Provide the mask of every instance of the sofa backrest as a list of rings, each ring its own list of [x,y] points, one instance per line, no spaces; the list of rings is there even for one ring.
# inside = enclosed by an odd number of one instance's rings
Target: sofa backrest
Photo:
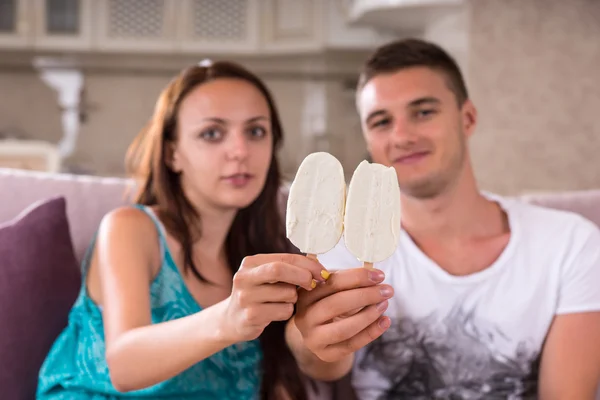
[[[600,190],[582,190],[580,191],[571,191],[551,193],[546,193],[527,195],[522,196],[523,200],[530,203],[556,209],[574,212],[580,214],[600,227]]]
[[[67,211],[75,253],[80,261],[84,255],[86,250],[104,215],[115,208],[130,203],[132,190],[135,186],[133,181],[122,178],[87,176],[64,174],[54,174],[21,170],[0,168],[0,223],[10,220],[35,202],[56,196],[62,196],[66,197]],[[285,207],[287,196],[288,186],[282,186],[280,193],[280,207]]]
[[[126,193],[132,182],[124,179],[44,173],[9,169],[0,169],[0,223],[10,220],[35,202],[56,196],[64,196],[66,200],[71,235],[76,254],[80,261],[88,246],[91,239],[104,215],[111,210],[127,203]]]
[[[133,187],[133,182],[126,179],[62,174],[53,174],[0,168],[0,223],[11,219],[34,202],[58,195],[66,196],[67,209],[76,256],[82,257],[103,216],[112,209],[128,203],[127,194]],[[523,196],[522,200],[547,207],[577,212],[600,226],[600,190],[588,190],[586,191],[558,192]],[[282,186],[280,207],[285,207],[288,186]]]

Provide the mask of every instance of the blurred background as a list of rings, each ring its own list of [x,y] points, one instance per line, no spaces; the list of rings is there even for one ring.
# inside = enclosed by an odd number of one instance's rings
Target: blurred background
[[[237,60],[264,78],[272,91],[282,115],[286,138],[280,157],[286,178],[291,180],[301,160],[311,151],[328,151],[339,158],[349,176],[366,153],[354,104],[354,90],[360,64],[376,46],[395,38],[411,36],[429,39],[443,46],[456,58],[464,73],[470,93],[479,111],[479,125],[470,145],[480,187],[503,194],[515,194],[600,188],[600,0],[0,0],[0,167],[5,167],[106,176],[123,176],[126,147],[150,117],[159,92],[180,69],[206,58]]]

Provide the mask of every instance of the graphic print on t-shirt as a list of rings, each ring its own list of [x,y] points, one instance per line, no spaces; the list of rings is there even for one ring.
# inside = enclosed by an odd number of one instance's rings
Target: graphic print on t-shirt
[[[374,370],[390,384],[390,389],[379,396],[378,400],[396,399],[429,400],[460,400],[473,399],[500,400],[535,399],[537,395],[537,381],[539,369],[539,350],[525,342],[517,342],[513,356],[508,357],[494,350],[496,343],[510,341],[500,330],[485,321],[476,318],[473,311],[467,311],[459,304],[441,320],[434,313],[420,320],[405,318],[397,319],[384,335],[367,347],[358,364],[359,369]]]

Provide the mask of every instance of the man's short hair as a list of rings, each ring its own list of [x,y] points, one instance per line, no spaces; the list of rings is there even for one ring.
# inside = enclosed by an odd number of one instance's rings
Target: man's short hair
[[[411,38],[391,42],[381,46],[369,57],[363,66],[358,83],[358,91],[362,90],[371,79],[381,74],[394,73],[406,68],[417,67],[427,67],[440,72],[444,74],[449,88],[455,95],[458,105],[462,106],[468,98],[468,92],[460,68],[454,59],[444,50],[439,46],[433,43],[418,39]]]

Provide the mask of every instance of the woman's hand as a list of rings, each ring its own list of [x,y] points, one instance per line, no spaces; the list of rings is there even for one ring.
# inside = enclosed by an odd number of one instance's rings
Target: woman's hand
[[[317,286],[317,282],[323,282],[328,273],[321,273],[325,270],[318,262],[301,255],[291,254],[261,254],[253,256],[246,257],[233,279],[232,295],[227,299],[227,305],[222,323],[221,334],[236,343],[256,339],[272,321],[286,321],[293,315],[295,304],[298,298],[297,287],[310,291]]]

